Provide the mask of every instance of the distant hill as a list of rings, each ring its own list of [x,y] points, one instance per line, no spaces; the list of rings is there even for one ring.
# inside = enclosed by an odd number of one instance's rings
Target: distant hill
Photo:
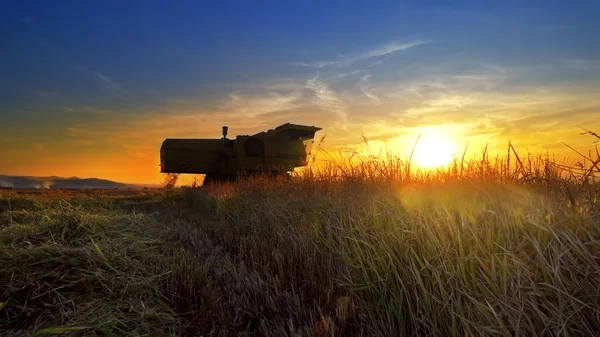
[[[132,189],[148,187],[149,188],[153,188],[160,187],[157,185],[147,185],[129,184],[102,179],[92,178],[84,178],[72,177],[66,178],[53,176],[49,177],[15,176],[0,175],[0,188],[27,189]]]

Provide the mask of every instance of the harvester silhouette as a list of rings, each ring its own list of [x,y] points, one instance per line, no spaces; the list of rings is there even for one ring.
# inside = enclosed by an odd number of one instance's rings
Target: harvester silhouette
[[[217,181],[230,181],[242,176],[261,174],[276,175],[284,175],[298,167],[306,166],[310,157],[315,135],[321,128],[317,127],[287,123],[275,128],[252,135],[239,135],[234,139],[227,139],[228,126],[223,126],[222,131],[223,137],[219,139],[186,139],[168,138],[163,141],[160,151],[160,164],[162,173],[190,174],[206,174],[204,184]]]

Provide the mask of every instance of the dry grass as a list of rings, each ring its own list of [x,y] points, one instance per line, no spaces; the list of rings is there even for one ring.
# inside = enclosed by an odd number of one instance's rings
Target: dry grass
[[[72,202],[62,199],[53,200],[35,197],[27,198],[4,199],[0,205],[3,211],[0,220],[0,301],[3,308],[0,314],[0,328],[4,335],[51,334],[68,331],[84,334],[105,334],[128,332],[135,334],[168,332],[173,331],[180,325],[179,319],[162,303],[165,299],[158,288],[171,274],[169,261],[163,254],[168,247],[163,244],[161,229],[156,221],[149,215],[119,212],[103,202]]]
[[[14,335],[65,332],[74,335],[88,335],[289,336],[595,336],[600,329],[600,189],[597,183],[599,159],[583,158],[578,167],[566,167],[545,156],[520,156],[509,146],[510,157],[457,160],[451,167],[435,172],[419,172],[401,160],[353,157],[319,171],[304,170],[303,175],[290,180],[257,177],[247,180],[204,188],[167,189],[163,194],[63,196],[56,198],[8,194],[0,198],[0,307],[0,329]]]

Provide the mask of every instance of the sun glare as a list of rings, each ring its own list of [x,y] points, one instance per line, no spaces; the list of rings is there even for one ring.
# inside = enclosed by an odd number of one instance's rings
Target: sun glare
[[[413,153],[412,161],[418,166],[424,168],[438,168],[449,164],[452,160],[456,150],[456,145],[450,138],[443,134],[431,132],[432,133],[422,133]]]

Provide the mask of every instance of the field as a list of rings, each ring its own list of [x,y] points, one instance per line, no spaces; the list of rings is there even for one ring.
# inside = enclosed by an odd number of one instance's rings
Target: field
[[[412,171],[404,161],[357,158],[288,180],[259,177],[227,184],[152,191],[54,191],[46,192],[0,191],[0,331],[9,336],[66,334],[88,336],[130,335],[239,336],[595,336],[600,329],[600,189],[597,181],[599,160],[583,159],[579,166],[564,167],[547,157],[521,157],[460,160],[444,171],[428,172]]]

